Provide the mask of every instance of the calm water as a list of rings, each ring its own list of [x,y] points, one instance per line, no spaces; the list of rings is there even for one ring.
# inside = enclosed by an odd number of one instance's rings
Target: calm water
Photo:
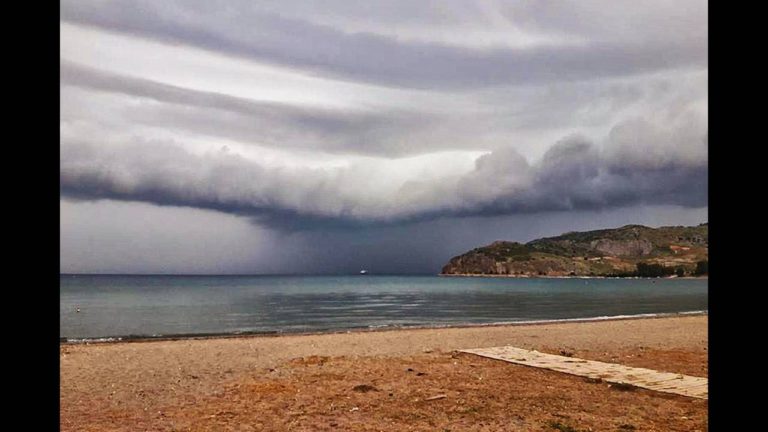
[[[70,338],[91,338],[136,335],[149,336],[208,333],[317,331],[386,326],[436,325],[601,317],[608,316],[708,310],[707,280],[508,279],[476,278],[447,278],[431,276],[344,276],[338,277],[246,276],[107,276],[61,275],[60,280],[60,336]]]

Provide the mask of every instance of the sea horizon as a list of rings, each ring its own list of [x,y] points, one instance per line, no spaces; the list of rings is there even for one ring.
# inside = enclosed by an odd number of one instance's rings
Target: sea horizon
[[[708,310],[708,279],[661,279],[611,278],[531,278],[443,277],[436,275],[150,275],[61,274],[60,279],[60,338],[91,340],[110,338],[134,339],[237,334],[284,334],[338,331],[371,328],[414,328],[564,320],[700,312]]]

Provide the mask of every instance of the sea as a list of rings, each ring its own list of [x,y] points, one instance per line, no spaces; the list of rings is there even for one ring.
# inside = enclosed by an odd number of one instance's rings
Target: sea
[[[415,327],[432,327],[581,320],[597,320],[637,316],[706,313],[708,309],[708,279],[499,278],[467,277],[357,275],[347,276],[184,276],[154,275],[60,275],[60,339],[69,342],[92,342],[149,338],[197,337],[219,335],[305,333]]]

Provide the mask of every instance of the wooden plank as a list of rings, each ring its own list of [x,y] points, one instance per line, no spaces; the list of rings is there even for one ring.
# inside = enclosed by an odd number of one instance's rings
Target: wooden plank
[[[460,350],[464,352],[526,366],[548,369],[564,373],[592,378],[599,378],[611,383],[622,383],[657,391],[704,399],[708,399],[708,379],[667,372],[663,372],[650,369],[631,367],[622,365],[549,354],[531,350],[527,350],[510,346]]]

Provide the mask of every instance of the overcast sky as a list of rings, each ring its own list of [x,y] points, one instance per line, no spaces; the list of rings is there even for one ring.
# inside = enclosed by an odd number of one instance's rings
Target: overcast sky
[[[437,273],[449,257],[497,239],[523,241],[564,232],[640,223],[653,226],[698,224],[707,221],[708,155],[707,2],[703,1],[396,1],[65,1],[61,1],[61,140],[61,271],[113,273],[346,273],[365,268],[378,273]]]

